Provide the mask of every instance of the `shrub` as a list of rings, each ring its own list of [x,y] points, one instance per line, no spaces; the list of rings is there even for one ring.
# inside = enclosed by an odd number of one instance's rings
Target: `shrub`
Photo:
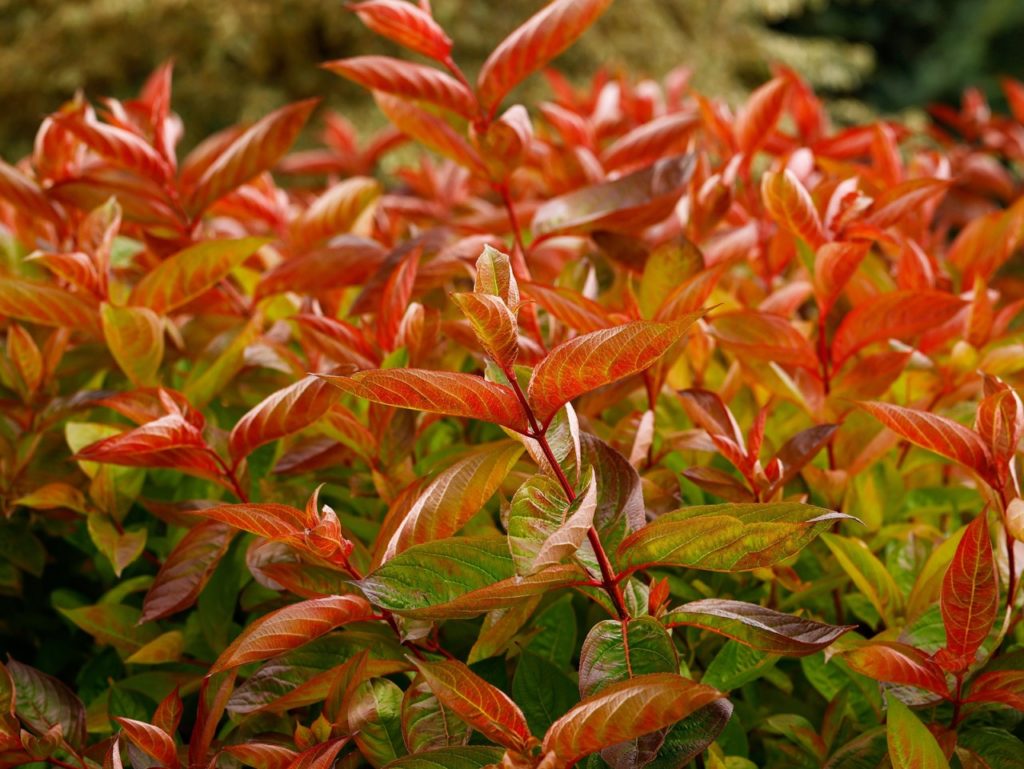
[[[328,115],[322,149],[286,154],[316,105],[303,101],[207,139],[178,163],[169,66],[158,69],[135,101],[71,102],[42,122],[31,158],[0,166],[0,217],[8,234],[7,270],[0,282],[5,331],[0,574],[6,591],[26,599],[4,622],[20,653],[0,668],[0,764],[69,766],[462,767],[872,767],[1019,766],[1024,698],[1019,601],[1024,511],[1016,467],[1024,410],[1015,387],[1024,369],[1018,248],[1024,235],[1019,170],[1024,153],[1024,86],[1005,83],[1015,118],[993,116],[976,94],[923,134],[885,122],[833,132],[817,98],[793,72],[782,69],[735,114],[673,73],[663,85],[602,77],[581,93],[551,73],[552,102],[503,108],[510,90],[570,46],[611,0],[556,0],[499,45],[470,85],[426,3],[366,0],[353,8],[366,25],[431,62],[359,56],[325,65],[371,90],[393,127],[361,144],[343,119]],[[374,177],[380,158],[406,139],[431,150],[386,180]],[[88,654],[44,645],[70,623],[95,639]],[[59,619],[31,604],[43,584]]]

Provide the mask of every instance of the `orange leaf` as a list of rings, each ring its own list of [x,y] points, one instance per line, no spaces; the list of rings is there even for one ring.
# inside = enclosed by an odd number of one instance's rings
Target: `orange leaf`
[[[990,472],[992,457],[990,451],[977,433],[955,421],[939,415],[879,402],[864,402],[861,406],[889,428],[910,442],[946,457],[973,470],[985,478]]]
[[[900,685],[913,686],[925,689],[948,699],[949,691],[945,675],[940,667],[926,654],[907,644],[892,642],[874,642],[855,648],[842,656],[853,670],[875,680]]]
[[[396,95],[404,98],[429,102],[471,119],[476,115],[477,107],[474,95],[461,83],[446,73],[432,67],[383,56],[360,56],[324,63],[323,67],[369,89]]]
[[[47,284],[5,276],[0,282],[0,315],[49,326],[57,326],[98,332],[100,327],[98,313],[94,301],[83,296]]]
[[[196,599],[227,549],[234,534],[230,527],[218,521],[211,520],[200,523],[189,531],[169,554],[161,566],[144,599],[141,622],[160,619],[188,608]]]
[[[345,391],[371,401],[397,407],[433,412],[452,416],[472,418],[503,425],[524,434],[529,430],[525,414],[513,391],[508,387],[469,374],[415,369],[394,369],[357,372],[351,376],[319,375],[327,381]]]
[[[790,83],[788,78],[778,77],[762,85],[751,94],[745,106],[736,119],[735,134],[740,149],[749,159],[768,139],[781,115]]]
[[[322,379],[314,376],[308,376],[291,385],[270,395],[241,417],[232,430],[229,439],[229,450],[232,458],[236,464],[258,447],[307,427],[323,416],[337,398],[337,392]]]
[[[526,752],[533,740],[524,715],[520,709],[505,693],[488,683],[470,670],[466,665],[456,660],[447,660],[440,662],[414,661],[417,667],[434,693],[441,702],[488,739],[518,752]]]
[[[859,305],[846,315],[836,332],[832,344],[832,359],[837,368],[850,356],[868,344],[892,338],[906,340],[943,324],[955,316],[964,306],[964,302],[956,296],[940,291],[895,291],[882,294]]]
[[[699,313],[693,313],[673,323],[638,321],[581,335],[554,348],[533,372],[528,389],[528,398],[541,426],[546,426],[561,406],[582,394],[640,372],[649,367],[670,349],[699,317]]]
[[[551,725],[544,739],[542,749],[545,754],[555,754],[557,763],[552,766],[569,768],[580,759],[609,746],[618,744],[672,725],[704,706],[725,696],[722,692],[672,673],[654,673],[634,677],[608,686],[595,695],[584,700]]]
[[[427,57],[442,61],[449,57],[453,42],[427,11],[405,0],[367,0],[359,3],[347,5],[349,9],[355,12],[366,26],[378,34]]]
[[[820,218],[810,194],[792,171],[786,169],[781,172],[766,172],[762,178],[762,195],[768,214],[786,230],[805,241],[813,249],[817,249],[823,245],[826,239]]]
[[[123,733],[130,741],[144,753],[156,760],[158,764],[169,769],[179,766],[177,749],[171,736],[161,729],[150,724],[127,718],[118,717],[114,719],[122,727]]]
[[[537,71],[570,46],[611,4],[612,0],[554,0],[509,35],[490,55],[481,69],[477,81],[477,90],[482,106],[492,115],[508,92],[530,74]]]
[[[946,633],[946,647],[935,656],[941,666],[953,672],[963,671],[974,662],[975,655],[988,636],[996,617],[999,606],[999,589],[986,515],[982,512],[967,527],[943,579],[940,597],[940,606]]]
[[[120,307],[103,302],[101,306],[102,326],[109,350],[120,368],[136,386],[143,387],[155,384],[164,352],[164,330],[162,321],[153,311],[143,307]]]
[[[247,663],[267,659],[302,645],[346,623],[365,620],[373,616],[373,609],[365,599],[352,595],[321,598],[300,602],[270,613],[250,624],[220,656],[210,669],[207,676]]]
[[[262,118],[230,143],[204,171],[187,197],[186,208],[193,215],[199,214],[224,195],[246,183],[263,172],[271,169],[290,147],[298,135],[317,103],[318,99],[311,99],[285,106]]]
[[[736,354],[741,360],[746,358],[785,365],[799,366],[815,372],[818,368],[818,359],[810,343],[788,320],[775,314],[748,310],[740,310],[715,316],[712,321],[713,330],[718,340]]]

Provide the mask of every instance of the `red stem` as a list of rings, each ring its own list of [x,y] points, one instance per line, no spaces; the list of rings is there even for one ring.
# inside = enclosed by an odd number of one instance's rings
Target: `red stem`
[[[531,430],[530,437],[537,441],[547,461],[570,503],[576,500],[575,491],[565,475],[546,438],[546,429],[541,428],[520,386],[513,370],[509,367],[505,372],[526,414]],[[601,586],[610,597],[620,620],[627,620],[629,616],[619,584],[620,578],[616,572],[600,540],[599,534],[594,526],[589,526],[587,537],[597,558],[602,577]]]

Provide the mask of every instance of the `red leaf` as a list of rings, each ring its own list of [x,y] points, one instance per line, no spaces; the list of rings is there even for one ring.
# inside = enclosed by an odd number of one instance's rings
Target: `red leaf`
[[[685,411],[695,425],[705,430],[710,435],[725,438],[732,442],[741,453],[745,455],[746,449],[744,437],[732,413],[716,393],[698,388],[690,388],[679,393]]]
[[[935,656],[940,665],[953,672],[963,671],[974,662],[975,655],[988,636],[998,612],[999,590],[986,514],[981,513],[968,526],[943,579],[940,600],[940,605],[946,632],[946,647]]]
[[[843,657],[852,669],[875,680],[900,685],[914,686],[925,689],[948,699],[950,694],[944,672],[929,656],[915,648],[905,644],[893,642],[872,642],[845,653]]]
[[[179,765],[177,749],[171,736],[161,729],[150,724],[127,718],[118,717],[114,719],[122,727],[123,733],[130,741],[144,753],[156,760],[159,765],[171,769]]]
[[[890,227],[906,219],[909,214],[926,210],[926,205],[950,188],[952,181],[928,178],[919,178],[910,180],[886,189],[876,200],[871,213],[865,218],[864,222],[879,228]]]
[[[712,321],[715,336],[741,359],[747,358],[786,365],[799,366],[816,372],[819,366],[817,357],[809,341],[784,318],[774,314],[747,310],[740,310],[715,316]]]
[[[82,110],[75,113],[56,113],[52,116],[56,124],[72,132],[91,149],[101,156],[138,173],[143,176],[157,180],[167,179],[171,173],[171,169],[165,158],[155,149],[139,136],[121,127],[102,123],[90,118]]]
[[[430,102],[470,119],[476,115],[477,107],[474,95],[461,83],[449,75],[435,68],[384,56],[361,56],[324,63],[323,67],[369,89],[388,93],[405,98]]]
[[[983,673],[973,680],[967,697],[966,702],[986,703],[991,702],[1000,703],[1024,712],[1024,671],[1018,670],[997,670]]]
[[[0,314],[21,320],[46,325],[88,330],[94,333],[100,333],[99,317],[96,304],[83,296],[46,284],[5,276],[0,282]]]
[[[606,747],[624,742],[672,725],[704,706],[725,696],[722,692],[672,673],[654,673],[639,676],[609,685],[597,694],[584,700],[555,722],[545,736],[542,747],[544,754],[557,756],[553,767],[571,767],[577,761]]]
[[[394,126],[417,141],[483,177],[488,176],[484,162],[468,142],[445,121],[410,102],[380,91],[374,91],[375,101]]]
[[[762,195],[767,212],[786,230],[805,241],[811,248],[816,250],[824,244],[826,239],[820,218],[809,193],[792,171],[786,169],[781,172],[766,172],[762,178]]]
[[[525,718],[521,710],[505,693],[488,683],[470,670],[467,666],[456,660],[447,660],[440,662],[414,661],[417,667],[434,693],[441,702],[488,739],[515,751],[526,752],[533,740]]]
[[[61,217],[40,186],[32,179],[10,164],[0,160],[0,199],[6,200],[26,215],[33,218],[42,218],[54,223],[60,223]]]
[[[300,510],[283,504],[271,503],[249,504],[250,503],[223,505],[198,511],[204,517],[227,524],[238,529],[251,532],[267,539],[300,544],[307,521],[305,514]]]
[[[983,477],[987,477],[990,471],[992,458],[988,448],[977,433],[955,421],[939,415],[879,402],[867,402],[860,405],[895,433],[915,444],[944,456],[973,470]]]
[[[451,299],[457,304],[469,321],[480,344],[491,359],[505,370],[509,370],[514,364],[519,352],[519,341],[516,317],[503,300],[497,296],[477,292],[452,294]]]
[[[448,60],[452,47],[452,41],[429,13],[405,0],[367,0],[359,3],[347,5],[349,9],[355,12],[366,26],[378,34],[425,56],[440,61]]]
[[[129,304],[147,307],[159,315],[167,314],[197,298],[228,276],[231,271],[269,241],[264,238],[249,237],[240,239],[207,240],[193,245],[170,256],[145,275],[132,292]]]
[[[749,159],[769,138],[782,112],[790,82],[788,78],[779,77],[765,83],[750,95],[744,108],[736,118],[735,135],[740,149]]]
[[[205,170],[188,195],[186,203],[187,210],[194,215],[199,214],[217,200],[275,165],[293,143],[319,100],[311,99],[282,107],[261,119],[234,140]]]
[[[672,323],[662,323],[639,321],[579,336],[554,348],[533,372],[528,389],[529,401],[541,426],[545,428],[561,406],[582,394],[640,372],[652,365],[678,341],[700,315],[694,312],[688,317]]]
[[[94,296],[102,296],[101,279],[94,262],[88,255],[82,252],[58,253],[47,253],[37,252],[26,257],[26,261],[30,261],[40,264],[56,276]]]
[[[481,104],[492,116],[507,93],[530,74],[539,70],[571,45],[611,4],[612,0],[554,0],[514,31],[494,50],[482,66],[477,81],[477,91]]]
[[[384,286],[381,304],[377,317],[376,330],[378,342],[384,350],[393,350],[400,344],[399,337],[403,319],[411,301],[418,271],[421,249],[416,248],[406,255],[391,273]]]
[[[256,289],[255,296],[259,299],[278,293],[293,291],[300,293],[317,294],[363,283],[383,264],[387,252],[378,243],[353,235],[342,235],[332,239],[331,244],[303,254],[286,259],[264,274]],[[314,229],[318,226],[311,224]]]
[[[940,291],[896,291],[882,294],[857,306],[845,317],[837,330],[832,343],[832,359],[837,368],[851,355],[871,343],[893,338],[906,340],[945,323],[955,316],[964,306],[964,302],[956,296]]]
[[[302,645],[344,624],[366,620],[374,614],[373,609],[365,599],[352,595],[321,598],[300,602],[270,613],[250,624],[220,656],[210,669],[207,676],[247,663],[267,659]]]
[[[236,758],[245,765],[254,767],[258,769],[286,769],[296,758],[298,754],[292,749],[272,743],[245,742],[235,745],[224,746],[223,751]]]
[[[322,379],[314,376],[308,376],[291,385],[270,395],[240,418],[230,433],[229,448],[232,459],[236,464],[258,447],[307,427],[322,417],[338,397],[337,392]]]
[[[292,242],[300,249],[316,244],[331,236],[350,231],[363,214],[380,195],[381,189],[377,181],[368,177],[354,176],[331,186],[313,202],[292,225]],[[380,248],[375,242],[362,240],[359,242]],[[338,242],[332,242],[332,247],[337,246]]]
[[[586,333],[595,331],[615,325],[604,307],[570,289],[525,281],[522,285],[525,294],[556,319],[576,331]]]
[[[187,608],[193,604],[227,549],[234,533],[230,527],[218,521],[211,520],[200,523],[188,532],[169,554],[159,570],[144,599],[141,621],[145,622],[164,618]]]
[[[692,153],[660,159],[650,166],[610,181],[588,186],[548,200],[536,210],[532,223],[532,229],[536,237],[548,237],[556,234],[583,233],[597,229],[604,230],[634,232],[663,220],[670,215],[678,200],[685,191],[694,171],[695,162]]]
[[[837,242],[823,244],[818,248],[815,256],[813,281],[821,313],[826,314],[856,271],[870,249],[870,244],[866,242]]]
[[[394,369],[357,372],[351,376],[321,375],[325,380],[345,391],[362,398],[382,404],[492,422],[525,434],[529,429],[525,414],[513,391],[508,387],[469,374],[415,369]]]
[[[1024,405],[1015,390],[999,382],[997,389],[984,397],[978,407],[975,424],[975,429],[990,448],[994,457],[1002,463],[1011,463],[1024,431]]]
[[[642,124],[616,140],[603,151],[601,160],[605,168],[609,170],[618,169],[624,166],[646,166],[661,158],[679,151],[699,122],[694,114],[684,112],[664,115]]]

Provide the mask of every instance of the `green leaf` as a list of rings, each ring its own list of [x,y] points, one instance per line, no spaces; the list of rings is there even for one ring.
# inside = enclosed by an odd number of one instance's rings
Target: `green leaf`
[[[518,573],[527,576],[561,562],[574,554],[585,541],[594,518],[597,492],[596,479],[592,470],[588,470],[587,476],[583,484],[584,489],[571,504],[562,488],[554,479],[546,475],[535,475],[520,487],[512,499],[508,520],[508,535],[509,547]]]
[[[72,747],[81,747],[86,740],[86,711],[81,701],[68,686],[56,678],[10,658],[6,664],[16,693],[16,715],[37,732],[44,733],[53,725],[60,724],[63,736]]]
[[[773,668],[779,659],[778,655],[768,654],[749,647],[735,641],[729,641],[721,649],[708,666],[702,679],[702,683],[724,691],[735,689],[759,678]]]
[[[469,726],[438,699],[421,675],[409,687],[403,696],[401,715],[401,728],[403,740],[410,753],[419,753],[430,750],[463,745],[467,743],[471,732]]]
[[[531,731],[535,734],[544,734],[552,723],[567,712],[578,700],[577,685],[565,672],[550,661],[529,652],[523,652],[519,657],[512,683],[512,696],[521,705]]]
[[[890,627],[905,613],[905,601],[902,593],[885,567],[863,541],[828,533],[823,535],[822,539],[829,548],[843,569],[861,592],[872,604]]]
[[[618,551],[618,564],[629,572],[655,565],[664,565],[716,571],[743,571],[773,565],[793,555],[836,522],[850,517],[824,508],[797,503],[739,503],[689,507],[666,514],[624,540]]]
[[[354,739],[365,760],[378,769],[408,753],[402,736],[401,715],[403,692],[396,684],[386,678],[374,678],[363,682],[357,687],[349,704],[349,725],[355,734]]]
[[[890,759],[894,769],[949,769],[949,765],[935,738],[925,726],[902,702],[891,695],[889,697],[886,732]]]
[[[40,540],[23,524],[12,521],[0,521],[0,558],[5,558],[20,569],[38,577],[42,575],[46,556],[45,548]]]
[[[72,609],[58,609],[62,614],[87,633],[93,636],[98,643],[111,645],[125,656],[136,651],[161,634],[159,628],[152,624],[140,625],[141,611],[135,607],[112,604],[98,604]]]
[[[505,538],[491,537],[461,537],[435,541],[412,547],[393,558],[357,584],[376,606],[412,617],[427,618],[471,617],[494,609],[513,605],[522,598],[585,580],[582,570],[572,566],[558,566],[525,578],[517,578]]]

